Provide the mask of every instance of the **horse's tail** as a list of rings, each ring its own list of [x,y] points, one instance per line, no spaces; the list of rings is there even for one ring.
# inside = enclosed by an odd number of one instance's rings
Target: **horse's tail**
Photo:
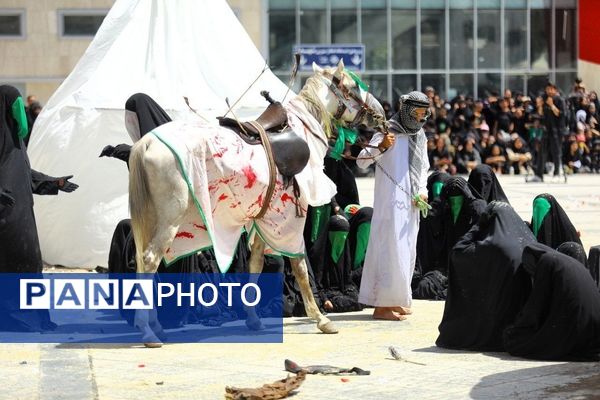
[[[131,217],[131,223],[133,235],[136,247],[137,272],[145,272],[143,265],[144,260],[143,255],[148,246],[151,239],[152,231],[152,223],[155,219],[153,214],[152,197],[149,189],[145,167],[144,158],[150,143],[144,140],[140,140],[132,148],[129,161],[129,206]]]

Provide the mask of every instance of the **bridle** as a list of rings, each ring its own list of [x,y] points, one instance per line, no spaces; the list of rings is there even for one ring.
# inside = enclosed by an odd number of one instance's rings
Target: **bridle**
[[[363,100],[359,93],[351,88],[346,87],[338,77],[324,70],[321,75],[331,81],[328,85],[329,90],[334,94],[338,101],[337,111],[333,116],[334,120],[339,121],[345,112],[349,109],[357,109],[357,112],[353,120],[346,125],[352,129],[358,127],[365,118],[369,117],[377,123],[376,127],[380,127],[385,135],[389,134],[388,123],[383,115],[375,110]],[[342,154],[341,157],[351,160],[370,159],[374,159],[378,156],[356,157]],[[362,148],[377,148],[377,146],[373,146],[367,143],[356,142]],[[372,96],[368,91],[366,96]]]
[[[368,116],[372,118],[382,129],[387,135],[388,129],[385,117],[380,113],[374,110],[370,105],[365,102],[357,91],[350,89],[344,85],[340,79],[336,76],[325,71],[321,74],[332,81],[328,86],[329,90],[336,96],[338,103],[336,112],[333,116],[334,120],[340,120],[347,109],[357,109],[357,112],[353,120],[346,124],[351,128],[355,128],[360,125],[363,120]],[[367,97],[372,95],[367,92]],[[355,104],[350,101],[353,100]]]

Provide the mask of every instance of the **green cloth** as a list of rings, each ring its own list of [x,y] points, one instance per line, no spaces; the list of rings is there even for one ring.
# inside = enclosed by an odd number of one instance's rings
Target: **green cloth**
[[[369,239],[371,224],[369,223],[363,223],[358,227],[356,237],[356,244],[354,260],[353,265],[353,269],[357,269],[363,262],[365,258],[368,243]]]
[[[24,103],[22,97],[19,96],[12,104],[12,116],[16,121],[19,129],[17,135],[18,133],[19,138],[24,139],[28,134],[28,126],[27,117],[25,111]]]
[[[318,206],[319,207],[314,207],[311,217],[311,243],[314,243],[318,236],[323,232],[327,225],[331,214],[331,205],[329,204]]]
[[[551,205],[546,198],[540,197],[535,199],[533,203],[532,224],[533,232],[536,237],[545,217],[551,209]]]
[[[344,248],[348,234],[348,231],[330,231],[328,235],[331,247],[331,257],[333,261],[337,264],[344,250]]]
[[[369,86],[361,80],[361,79],[357,74],[352,71],[345,69],[345,72],[347,72],[349,76],[353,79],[357,86],[366,92],[369,91]]]
[[[439,197],[441,193],[442,189],[444,185],[444,182],[437,181],[439,182],[433,182],[432,189],[433,199],[435,199]]]
[[[334,147],[330,150],[329,155],[332,158],[336,160],[341,160],[343,153],[345,149],[345,141],[351,144],[355,143],[358,136],[358,132],[352,129],[346,128],[338,124],[336,125],[337,133],[337,138]]]
[[[462,195],[458,195],[456,196],[450,196],[449,199],[450,207],[453,220],[453,223],[456,223],[458,217],[462,208],[462,207],[464,200],[464,196]]]

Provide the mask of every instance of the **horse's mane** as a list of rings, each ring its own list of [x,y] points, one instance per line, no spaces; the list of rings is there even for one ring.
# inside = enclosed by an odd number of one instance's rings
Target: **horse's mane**
[[[298,96],[304,104],[309,112],[320,122],[327,137],[329,138],[332,136],[333,128],[333,120],[325,106],[320,99],[318,93],[319,87],[320,89],[323,84],[319,77],[320,73],[315,73],[307,79],[305,84],[299,93]],[[333,74],[333,68],[332,71],[327,71]]]

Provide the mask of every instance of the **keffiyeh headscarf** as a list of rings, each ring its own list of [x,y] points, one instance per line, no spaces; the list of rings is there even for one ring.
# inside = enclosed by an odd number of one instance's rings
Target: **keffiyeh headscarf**
[[[413,91],[406,95],[401,96],[399,102],[399,111],[391,117],[389,124],[391,132],[397,135],[407,136],[409,144],[409,168],[411,191],[411,195],[416,196],[419,191],[419,185],[421,172],[423,163],[427,159],[427,155],[424,151],[427,138],[422,128],[430,114],[429,108],[430,104],[429,99],[425,94],[417,91]],[[418,108],[428,108],[427,115],[421,120],[417,120],[414,115],[414,111]]]

